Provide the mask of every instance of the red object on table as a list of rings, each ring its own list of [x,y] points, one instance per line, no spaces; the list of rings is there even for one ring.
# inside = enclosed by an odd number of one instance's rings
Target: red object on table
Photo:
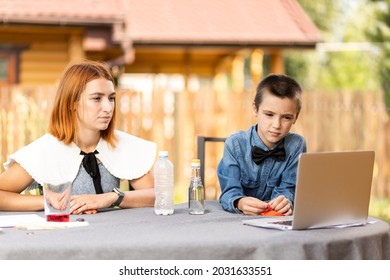
[[[271,206],[268,205],[266,210],[260,213],[261,216],[284,216],[284,215],[272,209]]]

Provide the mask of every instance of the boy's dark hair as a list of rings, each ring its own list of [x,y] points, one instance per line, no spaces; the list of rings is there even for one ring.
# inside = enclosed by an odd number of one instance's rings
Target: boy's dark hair
[[[298,116],[302,106],[302,100],[301,96],[302,94],[302,90],[299,84],[292,78],[288,76],[280,74],[270,74],[263,79],[259,84],[256,91],[256,95],[253,102],[256,107],[256,110],[258,110],[260,105],[262,102],[264,92],[266,91],[278,97],[282,98],[297,99],[297,116]]]

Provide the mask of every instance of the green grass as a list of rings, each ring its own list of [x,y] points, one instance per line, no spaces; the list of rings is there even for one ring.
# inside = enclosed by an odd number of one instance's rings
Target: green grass
[[[369,210],[369,214],[370,216],[378,218],[387,222],[390,224],[390,199],[386,199],[372,198],[371,201]]]

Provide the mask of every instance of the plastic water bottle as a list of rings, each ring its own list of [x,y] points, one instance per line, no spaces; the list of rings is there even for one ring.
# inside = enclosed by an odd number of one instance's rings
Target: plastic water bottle
[[[205,196],[205,192],[200,175],[200,160],[198,159],[193,159],[191,163],[192,174],[189,189],[189,213],[191,214],[200,215],[205,214],[204,200]]]
[[[170,215],[174,213],[173,193],[174,191],[174,170],[173,165],[168,158],[168,151],[159,151],[159,158],[156,163],[154,167],[154,179],[155,199],[154,210],[157,215]]]

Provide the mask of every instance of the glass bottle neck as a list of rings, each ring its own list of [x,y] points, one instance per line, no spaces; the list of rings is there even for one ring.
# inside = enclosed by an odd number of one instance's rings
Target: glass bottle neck
[[[199,177],[200,177],[200,167],[196,167],[192,166],[192,178]]]

